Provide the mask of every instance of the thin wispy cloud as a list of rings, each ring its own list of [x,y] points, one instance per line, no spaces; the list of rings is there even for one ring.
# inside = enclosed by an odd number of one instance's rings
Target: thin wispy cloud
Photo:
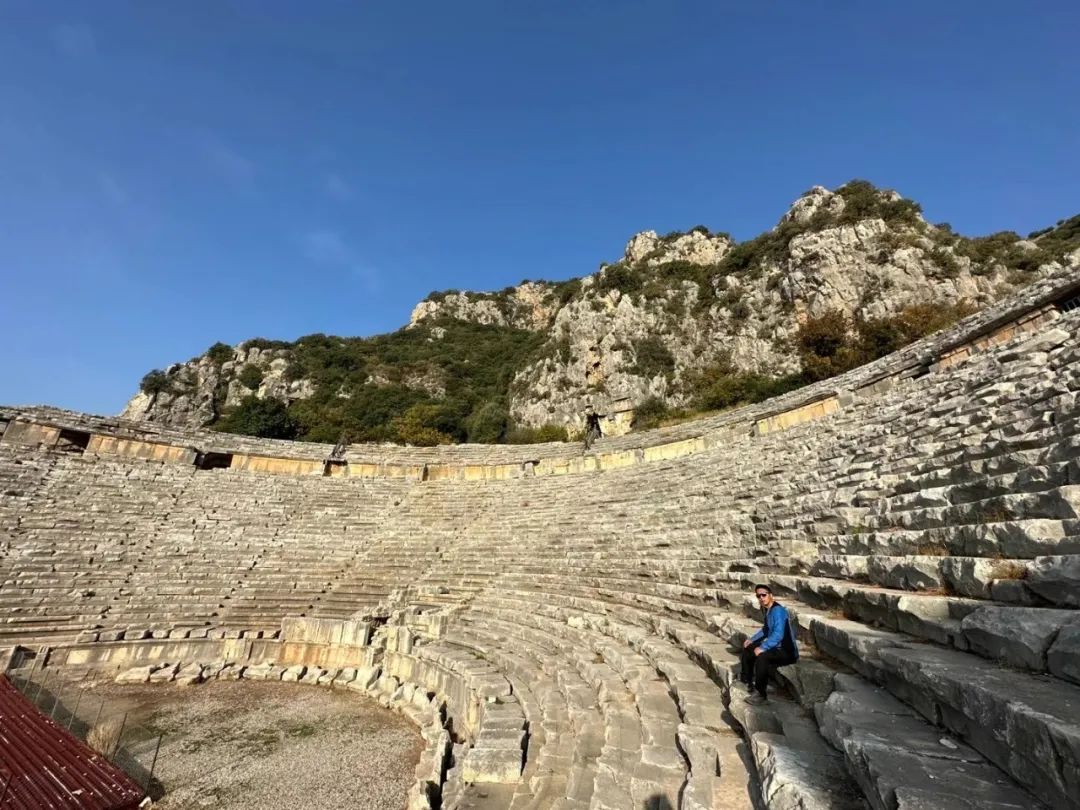
[[[377,269],[369,265],[363,264],[356,264],[351,269],[352,275],[360,281],[368,292],[373,293],[379,291],[382,286],[382,279],[381,275]]]
[[[308,261],[324,267],[347,271],[350,275],[361,282],[368,292],[376,292],[381,286],[381,276],[377,269],[367,262],[362,260],[339,233],[331,229],[314,229],[303,234],[300,241],[301,252]]]
[[[201,139],[201,149],[206,160],[211,169],[226,181],[235,186],[246,186],[251,184],[256,174],[256,164],[240,152],[215,136],[206,136]]]
[[[111,173],[104,171],[98,171],[96,179],[98,187],[103,197],[107,200],[116,205],[124,205],[129,202],[130,196],[127,190]]]
[[[50,38],[54,47],[61,55],[71,58],[85,58],[94,56],[97,52],[97,42],[93,30],[87,25],[80,23],[65,23],[53,27],[50,31]]]
[[[353,199],[354,193],[352,186],[340,175],[336,173],[329,173],[324,177],[322,186],[324,191],[329,197],[342,202]]]
[[[308,260],[318,264],[339,266],[349,264],[352,260],[352,253],[341,236],[337,232],[329,230],[313,230],[304,234],[302,238],[302,249],[305,256]]]

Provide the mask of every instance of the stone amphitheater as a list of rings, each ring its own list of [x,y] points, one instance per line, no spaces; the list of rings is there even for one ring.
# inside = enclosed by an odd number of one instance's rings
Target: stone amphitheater
[[[126,681],[194,683],[209,678],[287,680],[354,690],[403,711],[421,727],[425,746],[408,800],[410,808],[837,808],[987,810],[1080,807],[1080,278],[1074,272],[1037,283],[1019,296],[871,365],[768,402],[660,430],[600,440],[588,453],[573,445],[414,448],[351,446],[343,459],[330,459],[331,447],[171,429],[50,409],[0,408],[0,641],[12,666],[24,660],[71,673],[105,673]],[[803,650],[799,663],[780,669],[773,699],[753,706],[737,688],[738,648],[761,623],[751,592],[755,582],[767,582],[791,612]]]

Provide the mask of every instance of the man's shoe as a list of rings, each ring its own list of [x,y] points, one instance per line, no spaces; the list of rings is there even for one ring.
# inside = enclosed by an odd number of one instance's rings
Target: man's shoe
[[[746,698],[746,703],[753,705],[760,705],[765,703],[768,701],[767,696],[759,693],[755,693]]]
[[[750,694],[754,694],[755,690],[754,684],[752,683],[745,683],[744,685],[749,695]]]

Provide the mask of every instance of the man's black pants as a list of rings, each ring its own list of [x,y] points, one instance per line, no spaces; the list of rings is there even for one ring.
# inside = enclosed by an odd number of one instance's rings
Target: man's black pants
[[[765,696],[769,678],[776,668],[794,663],[795,659],[779,648],[775,648],[756,656],[754,652],[760,643],[756,643],[743,649],[741,655],[740,679],[746,684],[753,683],[756,691],[761,695]]]

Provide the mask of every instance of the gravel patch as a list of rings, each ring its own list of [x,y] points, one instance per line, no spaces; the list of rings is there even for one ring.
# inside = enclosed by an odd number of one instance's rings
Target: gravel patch
[[[393,810],[404,807],[423,745],[418,729],[406,719],[359,694],[292,684],[214,682],[193,687],[103,685],[94,692],[129,709],[134,722],[165,735],[155,773],[154,797],[165,791],[153,806],[169,810],[215,807],[242,810],[349,807]]]

